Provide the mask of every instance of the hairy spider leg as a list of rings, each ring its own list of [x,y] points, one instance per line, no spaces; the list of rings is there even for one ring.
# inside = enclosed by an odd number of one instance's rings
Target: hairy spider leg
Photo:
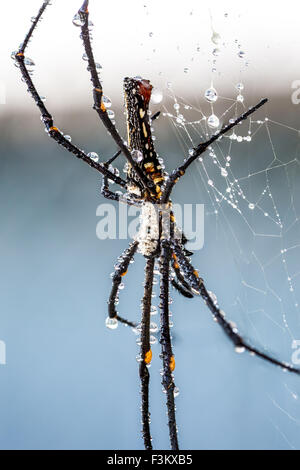
[[[225,126],[218,132],[211,137],[210,139],[203,143],[201,143],[195,148],[193,153],[190,157],[185,160],[184,164],[179,167],[173,171],[168,180],[163,191],[161,198],[161,203],[166,203],[169,199],[172,191],[175,185],[179,180],[183,176],[190,165],[202,154],[206,151],[209,146],[221,137],[240,123],[245,120],[256,111],[265,104],[268,100],[265,98],[258,103],[240,116],[232,122]]]
[[[155,257],[153,256],[146,260],[145,275],[144,294],[142,302],[143,307],[142,308],[141,333],[140,361],[139,372],[141,382],[142,414],[142,433],[144,441],[145,450],[152,450],[152,442],[150,431],[149,395],[149,387],[150,375],[148,369],[152,359],[152,353],[150,343],[150,322],[151,308],[153,284]]]
[[[172,349],[169,318],[169,277],[170,271],[171,249],[168,240],[164,239],[161,242],[160,271],[161,275],[160,285],[161,335],[160,339],[163,365],[162,385],[166,394],[166,398],[168,418],[168,422],[170,441],[172,450],[179,450],[177,432],[175,408],[174,392],[175,386],[173,376],[173,372],[175,368],[175,361]]]
[[[121,256],[122,260],[115,271],[112,280],[112,288],[109,299],[108,304],[108,309],[109,319],[115,319],[127,325],[132,327],[136,327],[136,323],[127,320],[119,316],[115,306],[116,301],[118,296],[119,288],[123,278],[127,273],[130,262],[133,259],[138,247],[138,242],[134,241],[129,246],[123,253]]]
[[[176,255],[172,252],[172,264],[173,272],[174,270],[178,283],[174,278],[171,283],[174,287],[184,296],[188,298],[193,298],[193,294],[191,290],[190,285],[185,281],[184,277],[181,273],[180,271],[180,267],[178,263]]]
[[[237,332],[235,327],[230,324],[224,317],[224,313],[221,311],[208,292],[204,284],[203,279],[200,278],[197,271],[193,267],[190,262],[184,254],[181,246],[174,241],[172,243],[172,247],[178,259],[178,261],[185,275],[185,277],[194,289],[198,291],[213,315],[213,316],[236,348],[247,351],[269,362],[293,373],[300,374],[300,369],[295,368],[289,364],[282,362],[255,348],[248,344]]]
[[[29,31],[14,58],[18,64],[23,78],[33,99],[40,110],[42,115],[41,118],[50,137],[54,139],[59,145],[61,145],[78,158],[86,162],[90,166],[108,177],[116,183],[125,188],[126,186],[126,182],[112,173],[100,163],[93,161],[88,155],[66,139],[59,129],[54,126],[53,118],[47,109],[36,88],[34,85],[28,70],[26,63],[25,51],[35,29],[49,3],[49,0],[43,3]]]

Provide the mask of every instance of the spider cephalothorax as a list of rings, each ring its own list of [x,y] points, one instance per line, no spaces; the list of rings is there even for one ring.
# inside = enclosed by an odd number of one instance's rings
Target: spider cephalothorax
[[[161,195],[161,187],[164,181],[164,176],[163,171],[153,144],[149,106],[151,96],[152,86],[149,81],[139,77],[131,78],[124,78],[124,87],[125,103],[127,115],[127,123],[128,145],[133,159],[149,179],[153,181],[158,199]],[[133,169],[131,165],[128,165],[128,179],[136,184],[143,193],[143,188],[139,179]],[[138,192],[134,184],[128,189],[134,192]]]
[[[185,248],[186,238],[177,229],[171,207],[170,196],[173,188],[193,162],[228,131],[247,118],[265,103],[266,99],[262,100],[239,117],[231,120],[229,124],[218,131],[207,140],[200,143],[178,168],[169,175],[164,173],[155,151],[151,134],[151,121],[149,115],[149,104],[152,87],[148,81],[138,77],[132,79],[126,78],[124,82],[125,102],[127,111],[128,145],[122,139],[107,112],[103,98],[103,90],[98,74],[91,45],[89,26],[88,0],[85,1],[72,22],[81,29],[81,34],[93,86],[94,108],[119,150],[109,161],[100,163],[68,140],[54,124],[53,117],[47,109],[36,88],[27,67],[28,61],[25,57],[25,51],[33,33],[50,1],[45,0],[20,48],[12,56],[20,70],[27,86],[41,113],[42,120],[50,137],[74,155],[87,163],[103,175],[102,195],[108,199],[142,206],[141,229],[137,237],[118,259],[112,279],[113,283],[108,303],[108,317],[105,325],[114,330],[120,322],[132,326],[136,325],[120,316],[116,309],[121,283],[136,252],[140,251],[146,258],[144,293],[142,301],[142,318],[138,329],[140,333],[140,344],[139,369],[141,384],[143,437],[145,449],[152,449],[149,416],[149,374],[148,367],[152,358],[150,333],[156,330],[151,323],[153,277],[155,261],[159,263],[160,279],[160,333],[161,355],[163,366],[162,383],[166,396],[169,433],[172,450],[178,450],[178,445],[174,398],[176,394],[174,379],[175,360],[172,350],[169,317],[169,292],[170,284],[188,299],[200,294],[215,319],[234,346],[240,352],[246,350],[269,362],[299,375],[300,370],[276,359],[253,347],[240,336],[236,328],[227,320],[213,297],[206,288],[203,280],[191,264],[190,253]],[[122,152],[125,156],[128,166],[127,181],[120,178],[111,165]],[[109,185],[110,180],[120,186],[126,192],[121,194],[110,190]],[[169,223],[165,226],[162,222],[164,215]]]

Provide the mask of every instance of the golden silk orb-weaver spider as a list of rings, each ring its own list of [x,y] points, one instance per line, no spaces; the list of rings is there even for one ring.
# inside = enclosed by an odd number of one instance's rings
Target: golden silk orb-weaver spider
[[[141,221],[139,233],[129,247],[119,258],[113,276],[112,288],[108,303],[108,316],[105,322],[108,328],[115,329],[119,322],[135,327],[135,324],[119,316],[116,305],[121,283],[135,254],[139,251],[146,259],[144,291],[142,306],[139,371],[141,384],[142,409],[142,431],[145,449],[152,450],[149,414],[149,381],[150,377],[148,367],[152,358],[150,331],[150,320],[155,261],[158,261],[160,274],[160,332],[161,356],[163,364],[162,383],[166,396],[169,433],[172,450],[179,450],[176,422],[174,397],[176,393],[174,378],[175,360],[172,348],[169,315],[169,296],[170,284],[188,299],[198,295],[203,299],[214,318],[237,350],[250,352],[263,359],[294,373],[300,374],[300,370],[276,359],[253,347],[239,335],[238,330],[227,320],[213,297],[206,288],[203,280],[191,263],[191,253],[184,247],[187,241],[183,233],[177,228],[172,208],[171,194],[174,187],[200,155],[204,154],[208,148],[230,130],[246,119],[267,102],[267,98],[262,100],[236,119],[231,119],[229,123],[214,134],[206,141],[199,144],[170,175],[166,173],[156,153],[151,133],[151,123],[159,113],[150,118],[149,113],[149,105],[152,89],[150,82],[140,77],[125,78],[124,83],[125,106],[127,114],[128,144],[124,142],[111,119],[111,115],[106,108],[106,102],[91,45],[88,0],[85,0],[72,22],[80,28],[85,54],[93,87],[94,109],[118,148],[118,152],[107,162],[99,162],[97,155],[87,154],[72,142],[55,126],[53,118],[34,84],[30,71],[32,61],[24,56],[28,44],[43,14],[51,1],[44,1],[36,17],[32,18],[31,28],[18,50],[12,53],[12,57],[20,71],[30,93],[41,113],[41,118],[49,135],[55,142],[99,172],[103,178],[102,193],[105,198],[141,207]],[[127,175],[124,181],[111,165],[122,154],[127,161]],[[110,180],[123,189],[123,193],[110,191]]]

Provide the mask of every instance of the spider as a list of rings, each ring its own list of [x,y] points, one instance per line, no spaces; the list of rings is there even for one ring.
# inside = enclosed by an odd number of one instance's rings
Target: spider
[[[175,385],[174,378],[175,361],[172,348],[169,319],[169,298],[170,284],[188,299],[198,295],[203,299],[214,318],[238,351],[247,351],[269,362],[299,375],[300,370],[276,359],[253,347],[239,334],[237,329],[227,320],[213,297],[206,288],[203,280],[191,263],[190,257],[192,253],[185,248],[187,240],[182,232],[177,228],[172,208],[171,194],[175,185],[183,176],[196,159],[225,134],[247,118],[268,101],[264,99],[210,137],[207,141],[199,143],[185,159],[182,164],[169,175],[164,170],[157,156],[151,135],[151,122],[158,117],[159,113],[150,118],[148,114],[152,88],[150,81],[137,77],[124,79],[125,108],[127,113],[128,145],[123,141],[110,117],[105,105],[105,100],[92,49],[89,28],[89,0],[85,1],[72,21],[80,28],[93,89],[94,109],[118,148],[118,152],[108,161],[101,163],[93,156],[86,153],[69,141],[55,125],[53,120],[34,84],[29,71],[31,60],[25,57],[25,52],[34,31],[51,0],[46,0],[42,5],[19,49],[11,55],[19,68],[30,93],[41,113],[41,118],[50,137],[58,144],[102,174],[103,180],[101,192],[104,197],[112,200],[141,206],[141,221],[139,233],[135,239],[119,258],[113,277],[112,288],[108,303],[107,327],[113,329],[117,327],[119,322],[135,327],[135,323],[129,321],[119,316],[116,307],[120,285],[134,256],[139,251],[146,259],[144,290],[140,328],[141,338],[139,371],[141,387],[142,434],[146,451],[152,449],[149,414],[149,367],[152,357],[150,338],[150,318],[155,261],[159,262],[160,278],[160,332],[161,356],[163,364],[162,383],[166,396],[169,431],[171,450],[179,450],[176,422],[174,396]],[[122,179],[111,165],[121,154],[127,159],[127,180]],[[110,180],[120,186],[125,192],[114,192],[110,190]]]

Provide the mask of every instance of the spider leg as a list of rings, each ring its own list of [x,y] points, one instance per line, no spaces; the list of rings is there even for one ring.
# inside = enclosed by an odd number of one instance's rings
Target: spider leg
[[[139,206],[142,204],[138,200],[130,199],[130,198],[112,191],[109,188],[109,179],[108,177],[104,175],[103,177],[101,189],[101,193],[105,198],[119,202],[122,202],[128,205],[132,205]],[[105,167],[108,164],[104,164]]]
[[[35,31],[36,27],[48,5],[50,4],[50,0],[48,0],[43,2],[38,14],[33,22],[31,27],[18,51],[15,54],[14,58],[20,69],[23,78],[28,88],[28,90],[35,102],[41,113],[41,118],[50,137],[54,139],[59,145],[61,145],[78,158],[86,162],[90,166],[111,179],[116,183],[125,188],[127,182],[112,173],[100,163],[93,161],[88,155],[66,139],[56,126],[54,126],[53,118],[46,107],[32,80],[27,67],[27,60],[25,56],[25,51],[34,31]]]
[[[122,323],[132,327],[136,327],[136,323],[127,320],[119,316],[115,305],[118,297],[119,289],[122,279],[127,273],[130,262],[133,258],[137,250],[138,246],[138,242],[135,241],[130,244],[129,248],[124,251],[121,257],[123,258],[115,271],[113,278],[112,287],[108,303],[108,310],[109,318],[116,319]]]
[[[152,445],[150,431],[149,396],[149,384],[150,376],[147,365],[150,364],[152,357],[152,353],[150,345],[150,322],[151,302],[153,283],[153,276],[155,257],[148,258],[145,269],[145,278],[142,315],[141,328],[141,360],[139,370],[141,384],[142,408],[142,431],[144,442],[145,450],[152,450]]]
[[[174,279],[172,279],[171,282],[172,286],[182,295],[187,298],[192,298],[194,297],[192,293],[191,292],[186,290],[181,284]]]
[[[132,157],[131,153],[118,132],[108,115],[103,99],[103,89],[98,74],[91,44],[89,28],[89,12],[88,10],[89,0],[85,0],[82,6],[78,12],[83,22],[84,22],[81,28],[81,35],[88,60],[88,65],[91,77],[92,85],[93,83],[94,108],[107,130],[122,152],[140,179],[145,189],[150,192],[152,196],[156,196],[154,184],[144,173]]]
[[[202,154],[206,151],[209,146],[225,134],[236,126],[241,122],[245,120],[251,115],[255,112],[261,107],[269,100],[264,99],[244,113],[232,122],[225,126],[218,132],[211,137],[210,139],[203,143],[201,143],[194,149],[193,153],[190,157],[185,160],[184,164],[179,167],[173,171],[168,180],[164,189],[163,193],[161,197],[161,202],[164,203],[168,201],[174,186],[185,173],[189,166]]]
[[[172,450],[179,450],[177,432],[175,411],[174,390],[175,386],[172,373],[175,368],[175,361],[172,349],[169,320],[169,275],[170,269],[171,251],[169,243],[165,238],[161,243],[162,249],[161,248],[160,267],[161,276],[160,293],[161,325],[161,337],[160,341],[161,345],[163,364],[163,373],[162,384],[166,393],[167,402],[168,422],[169,431],[171,446]]]
[[[241,351],[246,350],[263,359],[269,362],[293,373],[300,374],[300,369],[295,368],[289,364],[280,361],[248,344],[237,332],[234,326],[224,318],[224,314],[220,309],[207,290],[202,279],[199,276],[197,271],[193,267],[190,262],[184,254],[181,246],[177,242],[172,242],[172,247],[177,257],[179,263],[192,288],[199,293],[210,310],[213,316],[228,337],[237,349]]]

